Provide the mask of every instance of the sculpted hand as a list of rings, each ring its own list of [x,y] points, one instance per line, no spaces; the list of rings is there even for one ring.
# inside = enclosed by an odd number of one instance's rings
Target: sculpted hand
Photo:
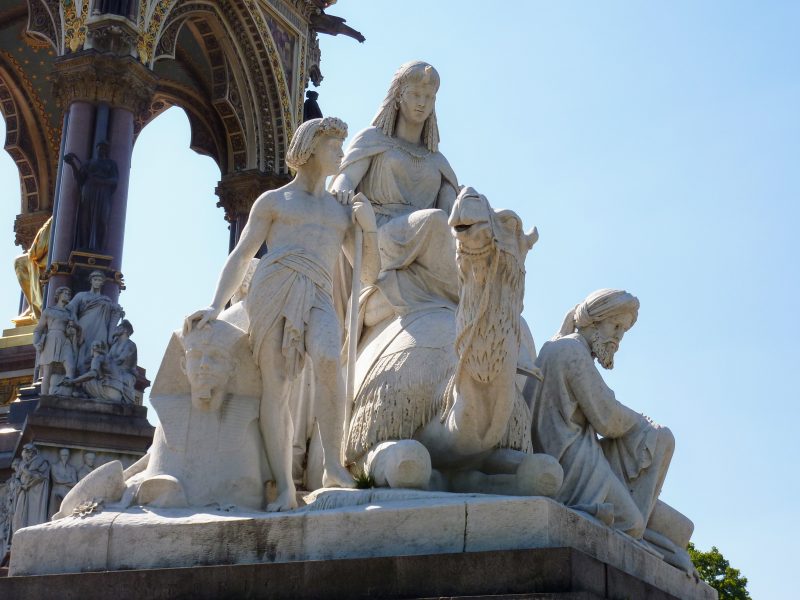
[[[196,311],[184,319],[183,332],[184,334],[188,334],[194,328],[201,328],[216,320],[221,311],[214,307],[210,307]]]
[[[362,193],[358,193],[353,199],[353,219],[361,228],[366,233],[372,233],[376,232],[377,228],[374,212],[370,203],[366,196]]]
[[[344,206],[352,205],[354,192],[351,190],[339,190],[334,192],[334,196],[338,202]]]

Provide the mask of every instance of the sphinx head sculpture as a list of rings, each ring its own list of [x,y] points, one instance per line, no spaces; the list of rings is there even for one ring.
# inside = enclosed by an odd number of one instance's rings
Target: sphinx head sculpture
[[[200,410],[219,410],[225,397],[230,379],[236,369],[232,355],[233,347],[242,336],[242,332],[235,327],[223,321],[215,321],[204,327],[193,329],[179,337],[185,353],[181,361],[181,367],[186,375],[190,385],[192,404]]]

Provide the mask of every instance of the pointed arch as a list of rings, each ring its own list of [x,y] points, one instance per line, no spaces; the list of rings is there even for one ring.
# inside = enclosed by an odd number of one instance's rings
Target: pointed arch
[[[57,149],[52,148],[46,136],[47,125],[33,109],[37,101],[27,92],[26,87],[6,61],[4,56],[0,53],[0,109],[6,124],[6,136],[4,148],[16,163],[19,171],[21,191],[22,192],[20,212],[24,214],[51,209],[53,193]]]
[[[224,144],[217,138],[212,145],[215,149],[225,146],[225,153],[214,149],[216,159],[223,173],[251,169],[278,174],[286,173],[281,159],[288,141],[280,94],[275,83],[282,74],[276,75],[270,62],[261,60],[262,51],[258,46],[263,43],[249,14],[236,3],[198,0],[170,5],[164,14],[152,44],[153,48],[150,64],[155,72],[162,76],[162,80],[178,81],[187,89],[193,89],[192,97],[195,102],[203,98],[201,113],[210,106],[217,115],[214,121],[222,126]],[[193,126],[200,125],[200,118],[190,106],[178,104],[187,111]],[[202,127],[205,137],[217,135],[217,127]]]

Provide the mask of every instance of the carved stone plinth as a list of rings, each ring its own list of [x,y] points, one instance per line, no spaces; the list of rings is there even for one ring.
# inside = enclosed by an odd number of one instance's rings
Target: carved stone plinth
[[[419,599],[424,598],[519,600],[598,600],[624,598],[671,600],[676,598],[610,565],[571,548],[542,549],[413,556],[401,556],[348,560],[312,561],[278,564],[255,564],[228,566],[198,566],[188,569],[134,570],[0,579],[0,592],[21,600],[42,598],[52,589],[68,589],[84,600],[98,599],[112,596],[118,600],[135,599],[145,597],[157,600],[179,597],[189,597],[199,600],[227,597],[243,599],[269,598],[273,600],[331,600],[341,598]]]
[[[576,598],[716,599],[716,592],[704,583],[671,566],[636,541],[550,499],[470,495],[418,493],[418,499],[408,499],[409,490],[395,490],[396,500],[387,495],[374,502],[313,511],[320,497],[306,510],[292,513],[229,512],[210,507],[198,513],[195,509],[130,509],[121,513],[108,509],[84,518],[69,517],[17,532],[12,549],[11,576],[100,571],[118,572],[70,577],[71,586],[80,585],[90,596],[94,590],[119,590],[123,599],[127,578],[134,572],[139,582],[149,581],[148,590],[168,590],[174,597],[184,591],[193,597],[304,598],[374,597],[403,598],[532,593],[584,593]],[[173,568],[206,566],[186,571],[186,582],[180,583]],[[0,588],[16,584],[13,576],[0,584]],[[329,494],[370,494],[359,490]],[[38,550],[46,546],[52,550],[44,555]],[[119,570],[160,569],[153,572]],[[143,593],[139,585],[128,588]]]
[[[111,256],[79,251],[72,251],[67,262],[53,261],[48,272],[41,277],[45,280],[57,275],[69,275],[72,279],[71,288],[78,290],[85,288],[89,274],[94,271],[102,271],[106,276],[107,282],[113,283],[119,291],[126,289],[122,272],[112,268],[113,257]]]
[[[154,429],[147,420],[147,407],[97,401],[89,399],[54,396],[43,396],[38,399],[13,403],[9,419],[11,425],[24,423],[22,434],[22,443],[34,442],[38,445],[46,445],[89,448],[140,455],[144,454],[152,440]]]

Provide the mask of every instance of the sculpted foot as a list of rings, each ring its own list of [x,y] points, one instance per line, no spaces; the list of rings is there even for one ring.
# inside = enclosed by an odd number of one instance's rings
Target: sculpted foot
[[[298,507],[298,505],[294,488],[292,486],[280,493],[274,502],[268,504],[267,509],[268,512],[276,512],[293,510]]]
[[[355,487],[355,482],[350,472],[339,464],[336,464],[332,466],[326,466],[322,480],[323,487],[336,487],[351,488]]]

